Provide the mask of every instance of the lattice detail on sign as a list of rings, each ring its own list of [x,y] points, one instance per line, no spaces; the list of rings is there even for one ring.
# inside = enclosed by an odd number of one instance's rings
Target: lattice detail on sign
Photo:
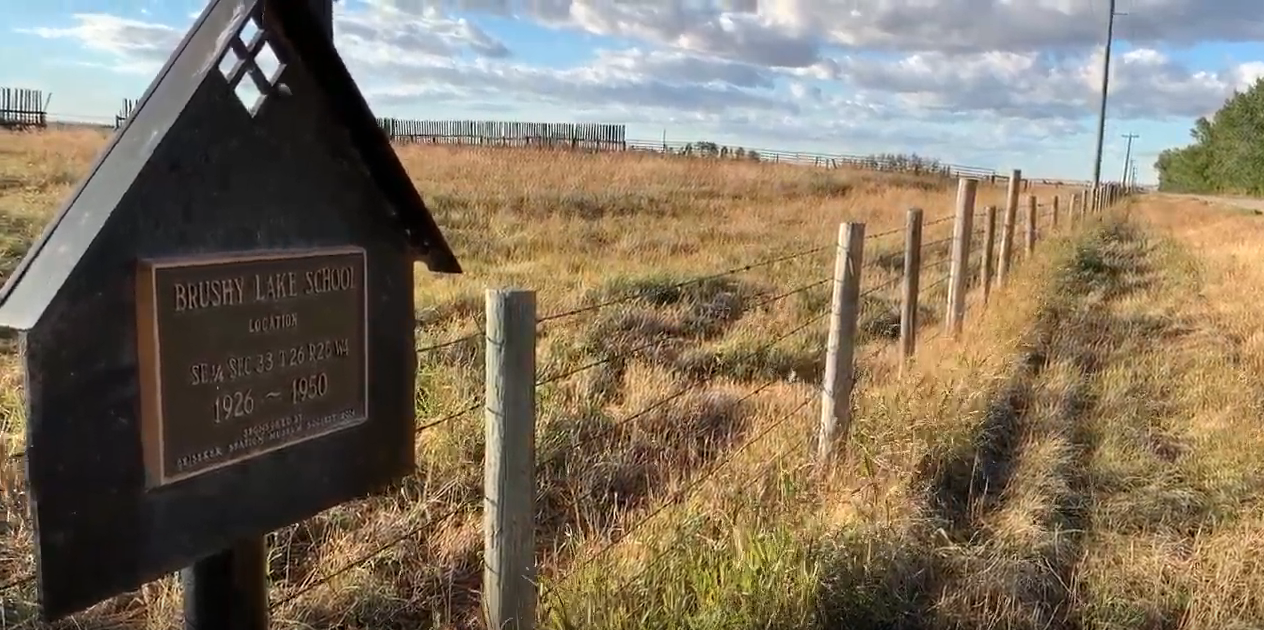
[[[284,66],[268,42],[267,33],[262,24],[260,2],[236,35],[230,40],[219,65],[219,69],[240,101],[253,116],[266,99],[274,92]]]

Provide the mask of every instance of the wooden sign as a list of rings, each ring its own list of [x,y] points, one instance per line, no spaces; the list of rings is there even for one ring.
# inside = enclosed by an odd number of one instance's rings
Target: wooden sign
[[[266,533],[373,491],[414,471],[414,262],[421,259],[432,271],[460,273],[460,267],[308,3],[282,0],[215,0],[200,16],[115,137],[0,292],[0,326],[21,330],[27,385],[27,473],[36,532],[37,583],[46,619],[61,617],[186,567],[186,597],[200,598],[188,607],[212,616],[227,607],[207,593],[255,592],[240,609],[266,610],[261,552],[243,552]],[[239,575],[242,562],[252,565],[254,586],[224,587],[213,576]],[[204,618],[201,626],[220,627],[216,618]]]

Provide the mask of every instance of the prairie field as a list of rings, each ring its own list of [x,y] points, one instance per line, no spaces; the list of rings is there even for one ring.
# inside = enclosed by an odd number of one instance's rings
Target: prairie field
[[[1246,628],[1264,625],[1264,582],[1251,542],[1263,531],[1259,371],[1264,361],[1264,328],[1244,298],[1264,289],[1264,272],[1250,264],[1264,242],[1264,226],[1253,214],[1161,195],[1132,199],[1103,215],[1050,230],[1045,210],[1034,256],[1017,251],[1014,275],[983,304],[975,287],[961,338],[940,337],[955,181],[910,175],[632,154],[589,154],[416,145],[396,149],[466,271],[457,277],[417,272],[417,473],[376,496],[341,506],[268,536],[275,628],[477,628],[482,568],[483,417],[483,290],[507,285],[535,290],[539,301],[536,512],[542,629],[953,628]],[[65,130],[0,136],[0,272],[9,273],[107,140],[101,131]],[[838,225],[848,220],[866,223],[854,419],[833,466],[812,466]],[[68,628],[170,628],[179,625],[180,585],[166,578],[56,624]],[[903,375],[896,351],[904,214],[912,206],[925,210],[920,347]],[[0,471],[0,586],[33,573],[22,460],[11,457]],[[24,433],[21,361],[11,340],[0,357],[0,439],[9,454],[21,453]],[[33,582],[0,591],[0,627],[40,628]],[[983,185],[975,208],[1003,204],[1004,188]],[[1035,187],[1027,193],[1068,202],[1071,188]]]

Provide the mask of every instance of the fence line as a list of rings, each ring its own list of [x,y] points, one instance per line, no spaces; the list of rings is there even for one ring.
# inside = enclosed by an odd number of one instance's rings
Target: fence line
[[[395,118],[379,118],[379,124],[393,142],[401,144],[446,144],[488,146],[521,146],[578,149],[596,151],[635,151],[694,157],[773,162],[832,169],[845,168],[930,175],[976,177],[994,184],[1006,179],[991,169],[945,163],[913,155],[856,155],[782,151],[731,146],[705,141],[662,141],[628,140],[624,124],[531,123],[527,122],[406,120]]]
[[[708,141],[679,141],[628,139],[625,124],[605,123],[546,123],[507,121],[420,120],[383,117],[377,119],[380,127],[394,144],[431,144],[544,148],[601,152],[637,151],[677,156],[770,162],[829,169],[845,168],[952,178],[969,177],[994,185],[1007,183],[1010,177],[993,169],[945,162],[912,154],[850,154],[776,150],[729,145]],[[0,127],[47,127],[47,97],[35,90],[0,88]],[[120,129],[137,106],[137,99],[123,99],[119,110],[112,116],[114,129]],[[1023,178],[1021,183],[1025,192],[1032,184],[1080,187],[1089,187],[1087,182],[1064,180]]]
[[[114,127],[116,130],[120,129],[131,116],[138,102],[136,99],[123,99],[122,103],[119,110],[114,117]]]
[[[33,128],[45,128],[47,124],[47,106],[51,97],[38,90],[22,88],[0,88],[0,128],[18,129]]]
[[[959,288],[943,297],[946,324],[921,343],[945,334],[955,339],[972,303],[963,293],[991,280],[1000,286],[1003,278],[989,279],[985,271],[994,252],[998,259],[1004,254],[991,242],[1002,235],[990,225],[973,228],[975,215],[995,216],[995,208],[975,209],[976,180],[962,177],[953,214],[923,223],[921,210],[910,211],[904,228],[866,236],[864,223],[843,223],[838,245],[813,247],[676,283],[681,287],[835,250],[834,273],[797,288],[762,296],[769,303],[831,283],[831,309],[812,314],[760,346],[765,351],[806,331],[828,317],[827,371],[802,402],[697,474],[596,551],[584,557],[571,558],[567,569],[553,585],[562,589],[570,578],[601,558],[661,514],[690,500],[709,479],[779,427],[809,417],[801,413],[815,400],[821,400],[818,438],[812,448],[816,467],[827,463],[845,445],[856,366],[898,346],[901,364],[915,360],[919,324],[913,319],[932,290],[949,281]],[[545,451],[536,447],[537,390],[542,385],[568,378],[601,362],[563,373],[541,375],[536,362],[536,335],[544,325],[653,296],[641,290],[620,298],[537,317],[533,290],[488,290],[486,328],[430,347],[441,348],[485,338],[487,379],[482,401],[442,420],[422,424],[431,428],[483,406],[487,451],[485,458],[483,610],[490,627],[534,628],[541,597],[535,555],[534,499],[539,478],[554,459],[574,450],[574,445],[553,445]],[[864,298],[903,283],[900,343],[880,337],[871,353],[856,358],[858,320],[865,308]],[[300,584],[271,601],[272,610],[291,603],[427,529],[473,506],[459,503],[438,517],[397,533],[353,561]],[[1105,184],[1099,189],[1074,192],[1064,225],[1076,225],[1103,212],[1126,196],[1123,187]],[[899,276],[862,290],[866,270],[880,268],[885,262],[881,256],[865,263],[863,250],[876,240],[903,234]],[[942,240],[924,240],[925,227],[953,221],[950,271],[931,282],[921,283],[924,273],[945,263],[924,260],[925,253]],[[1033,196],[1028,198],[1028,211],[1020,219],[1033,245],[1022,252],[1024,260],[1035,256],[1034,243],[1049,231],[1038,228],[1042,220],[1051,227],[1060,207],[1058,197],[1043,205]],[[712,382],[700,377],[605,428],[624,426],[689,391]],[[783,461],[800,444],[791,446],[738,486],[745,487]],[[779,375],[750,390],[736,401],[739,405],[778,384],[791,382]],[[0,584],[0,593],[31,583],[33,573]],[[970,242],[980,234],[988,241],[976,250]],[[651,557],[635,580],[664,555]],[[599,432],[585,438],[600,439]]]
[[[626,125],[594,123],[543,123],[500,121],[462,121],[408,120],[393,118],[378,118],[378,124],[393,142],[404,144],[419,143],[488,146],[520,146],[575,149],[602,151],[627,150]]]
[[[757,161],[830,169],[844,168],[954,178],[963,177],[976,178],[993,185],[1006,183],[1010,177],[988,168],[949,163],[916,155],[886,154],[869,155],[775,150],[728,145],[707,141],[628,140],[625,124],[601,123],[544,123],[511,121],[419,120],[383,117],[377,119],[379,126],[394,144],[432,144],[498,147],[524,147],[601,152],[635,151],[687,157]],[[117,130],[129,119],[137,104],[136,99],[124,99],[113,117],[113,128]],[[46,126],[47,116],[45,107],[36,113],[25,113],[22,118],[32,120],[30,126]],[[3,101],[0,97],[0,126],[4,126]],[[1041,184],[1063,184],[1052,180],[1037,180]],[[1034,182],[1023,179],[1024,190]],[[0,88],[0,96],[12,89]]]

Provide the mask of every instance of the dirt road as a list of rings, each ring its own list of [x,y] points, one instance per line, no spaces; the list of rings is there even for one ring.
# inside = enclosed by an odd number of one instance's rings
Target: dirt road
[[[1187,199],[1196,200],[1211,205],[1226,205],[1260,213],[1264,213],[1264,199],[1260,198],[1221,196],[1173,194],[1167,193],[1160,193],[1158,196],[1180,199]]]

